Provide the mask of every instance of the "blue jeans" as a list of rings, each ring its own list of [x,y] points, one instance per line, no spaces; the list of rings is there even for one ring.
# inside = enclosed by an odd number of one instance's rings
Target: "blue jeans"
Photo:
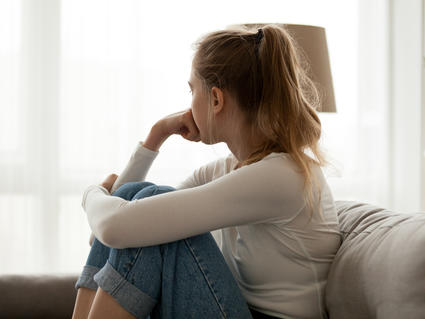
[[[109,293],[128,312],[139,318],[158,319],[182,319],[197,318],[210,319],[214,318],[247,319],[253,318],[247,304],[240,291],[238,285],[226,263],[224,257],[210,232],[164,244],[144,247],[117,249],[107,247],[95,238],[85,266],[74,288],[84,287],[95,290],[99,287]],[[111,196],[118,196],[129,201],[176,190],[169,186],[158,186],[149,182],[132,182],[122,185]]]

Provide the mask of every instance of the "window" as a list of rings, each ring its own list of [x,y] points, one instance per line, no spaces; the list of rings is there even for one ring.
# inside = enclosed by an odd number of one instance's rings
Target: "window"
[[[152,125],[163,116],[190,107],[191,97],[187,88],[193,52],[191,45],[202,34],[234,24],[253,22],[275,22],[318,25],[326,28],[338,114],[319,114],[323,124],[322,144],[334,166],[324,169],[336,200],[359,200],[390,207],[393,194],[393,165],[389,159],[393,140],[391,115],[398,105],[390,103],[390,57],[388,31],[390,1],[339,1],[335,0],[263,1],[261,7],[254,1],[219,1],[207,10],[201,2],[195,1],[184,5],[192,9],[183,11],[179,2],[153,2],[105,0],[22,1],[2,0],[0,4],[0,109],[0,167],[3,179],[0,188],[0,244],[6,256],[0,265],[0,273],[65,272],[80,272],[87,257],[90,230],[81,204],[82,194],[88,185],[101,183],[108,174],[122,172],[137,143],[146,137]],[[161,184],[175,185],[186,177],[196,168],[211,160],[228,154],[228,148],[223,143],[212,146],[188,142],[177,136],[172,136],[163,146],[146,179]]]

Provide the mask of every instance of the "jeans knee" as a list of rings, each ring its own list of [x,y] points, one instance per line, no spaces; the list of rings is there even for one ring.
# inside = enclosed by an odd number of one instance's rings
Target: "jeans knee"
[[[154,185],[153,183],[144,181],[145,182],[129,182],[122,185],[111,194],[113,196],[121,197],[122,198],[129,201],[133,199],[134,195],[138,193],[141,189]]]
[[[176,190],[173,187],[164,185],[156,185],[154,184],[149,186],[145,187],[137,192],[133,197],[132,200],[139,199],[156,195]]]

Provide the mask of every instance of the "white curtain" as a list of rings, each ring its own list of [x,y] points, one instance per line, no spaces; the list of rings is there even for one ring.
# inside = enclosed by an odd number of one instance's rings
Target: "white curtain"
[[[388,166],[388,135],[386,117],[381,115],[387,111],[386,60],[388,55],[385,0],[369,1],[374,11],[373,19],[360,14],[367,12],[354,0],[337,0],[261,1],[217,1],[207,6],[200,1],[78,0],[0,0],[0,167],[2,180],[0,184],[0,243],[2,252],[0,273],[40,273],[80,272],[90,248],[88,242],[90,231],[81,203],[82,193],[88,185],[101,182],[109,173],[121,173],[137,143],[146,137],[152,125],[163,116],[190,107],[191,98],[187,81],[189,77],[193,51],[191,45],[202,34],[237,23],[260,22],[274,22],[318,25],[326,28],[337,107],[337,114],[320,114],[324,129],[322,144],[333,165],[324,169],[335,198],[366,201],[385,206],[389,205]],[[148,181],[174,186],[200,165],[229,153],[225,144],[210,146],[188,142],[177,136],[172,136],[165,142],[147,177]],[[374,43],[368,65],[364,66],[366,47]],[[365,42],[365,34],[372,38]]]

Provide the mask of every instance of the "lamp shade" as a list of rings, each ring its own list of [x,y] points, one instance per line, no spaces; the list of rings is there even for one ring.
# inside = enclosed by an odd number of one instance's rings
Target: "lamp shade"
[[[316,86],[319,92],[321,100],[320,106],[317,111],[322,112],[336,112],[336,106],[332,79],[329,56],[328,52],[325,29],[322,27],[306,25],[292,24],[285,24],[271,23],[284,28],[292,37],[296,42],[297,46],[296,50],[301,50],[303,55],[298,58],[305,58],[310,66],[309,70],[306,70],[309,76]],[[240,24],[227,26],[228,29],[235,28],[243,28],[255,31],[259,28],[264,27],[268,23],[251,23],[247,24]]]

